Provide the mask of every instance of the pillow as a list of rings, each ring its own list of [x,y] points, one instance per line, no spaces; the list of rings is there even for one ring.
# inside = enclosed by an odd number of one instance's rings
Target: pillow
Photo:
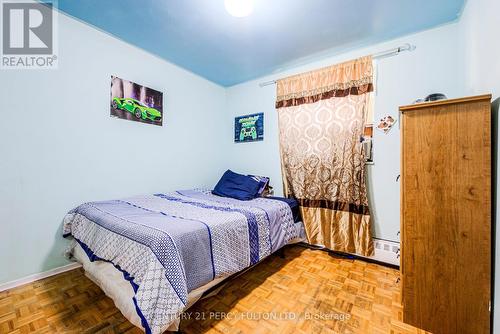
[[[259,189],[257,193],[257,197],[261,197],[266,189],[267,185],[268,186],[270,179],[271,178],[265,177],[252,175],[248,175],[251,177],[255,180],[259,182]]]
[[[250,200],[256,197],[258,192],[260,188],[260,183],[254,179],[252,177],[235,173],[228,169],[223,175],[215,187],[212,193],[216,195],[225,197],[229,197],[241,200]]]

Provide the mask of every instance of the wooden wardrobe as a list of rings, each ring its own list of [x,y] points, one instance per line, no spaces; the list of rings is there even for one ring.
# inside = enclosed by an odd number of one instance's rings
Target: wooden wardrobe
[[[436,334],[485,334],[490,332],[491,271],[492,259],[492,188],[491,95],[479,96],[430,102],[400,107],[401,119],[401,279],[404,322]]]

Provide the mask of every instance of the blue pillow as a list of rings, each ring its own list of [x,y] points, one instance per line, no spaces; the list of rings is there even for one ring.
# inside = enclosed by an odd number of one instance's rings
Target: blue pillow
[[[260,183],[254,179],[252,177],[235,173],[228,169],[223,175],[215,187],[212,193],[216,195],[225,197],[229,197],[241,200],[250,200],[256,197],[260,187]]]

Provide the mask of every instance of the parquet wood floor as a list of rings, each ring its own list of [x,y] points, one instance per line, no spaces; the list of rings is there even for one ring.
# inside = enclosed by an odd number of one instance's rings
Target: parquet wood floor
[[[377,334],[381,333],[406,334],[426,333],[401,322],[402,312],[399,287],[396,281],[399,274],[396,270],[358,260],[351,260],[333,256],[323,251],[307,249],[299,246],[288,246],[285,251],[285,260],[274,254],[252,269],[230,282],[216,295],[200,301],[185,313],[181,325],[181,332],[186,333],[272,334],[285,333],[323,334],[342,333]],[[134,334],[143,332],[127,321],[98,287],[85,277],[82,268],[68,272],[0,293],[0,333],[123,333]]]

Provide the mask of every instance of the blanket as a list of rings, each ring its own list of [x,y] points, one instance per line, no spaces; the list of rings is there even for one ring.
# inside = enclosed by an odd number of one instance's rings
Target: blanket
[[[217,278],[230,276],[255,264],[297,237],[290,206],[282,201],[263,198],[243,201],[217,196],[203,190],[182,191],[83,204],[70,211],[64,218],[63,235],[74,237],[86,252],[91,261],[107,261],[113,264],[133,286],[135,294],[133,301],[146,333],[162,333],[184,311],[189,292]]]

